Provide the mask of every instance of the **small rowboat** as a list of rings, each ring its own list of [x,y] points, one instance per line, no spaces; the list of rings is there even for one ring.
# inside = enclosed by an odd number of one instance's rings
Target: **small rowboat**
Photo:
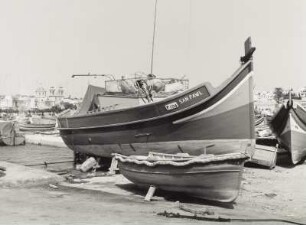
[[[48,118],[32,117],[28,123],[20,123],[19,126],[19,130],[22,131],[47,131],[54,130],[56,125],[56,120],[52,118]]]
[[[22,131],[47,131],[54,130],[55,128],[55,123],[53,124],[19,124],[19,130]]]
[[[25,137],[20,134],[16,133],[15,127],[15,123],[10,121],[0,121],[0,145],[5,145],[12,146],[21,145],[25,144]]]
[[[159,189],[169,191],[186,193],[186,194],[203,199],[221,202],[232,202],[237,198],[240,188],[242,177],[244,163],[248,157],[242,153],[232,153],[220,155],[214,155],[186,156],[170,154],[154,153],[150,152],[148,156],[126,156],[115,153],[115,158],[118,162],[118,167],[121,173],[128,179],[140,187],[148,188],[152,185]]]

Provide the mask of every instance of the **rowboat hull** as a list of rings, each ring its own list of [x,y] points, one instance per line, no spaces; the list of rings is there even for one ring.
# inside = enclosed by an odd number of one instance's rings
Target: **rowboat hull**
[[[306,117],[306,112],[301,106],[297,106],[297,108],[286,108],[284,105],[279,111],[272,121],[272,129],[274,128],[274,132],[275,132],[278,140],[285,148],[285,149],[289,151],[291,155],[291,159],[293,164],[297,164],[306,157],[306,121],[302,120]],[[278,127],[280,130],[276,130],[277,127],[273,126],[273,125],[279,121],[281,115],[283,119],[283,125]]]
[[[233,202],[237,197],[239,193],[242,177],[244,159],[237,159],[235,160],[231,160],[219,162],[207,163],[208,164],[198,163],[180,167],[171,165],[157,165],[152,167],[131,162],[124,162],[118,161],[118,166],[121,174],[141,188],[147,188],[152,185],[159,189],[167,191],[184,193],[190,196],[213,201],[224,202]]]
[[[55,123],[51,124],[19,124],[19,130],[22,131],[45,131],[54,130],[55,128]]]
[[[5,145],[12,146],[25,144],[25,140],[24,136],[20,135],[21,134],[16,134],[15,124],[14,122],[6,121],[0,121],[0,145]]]

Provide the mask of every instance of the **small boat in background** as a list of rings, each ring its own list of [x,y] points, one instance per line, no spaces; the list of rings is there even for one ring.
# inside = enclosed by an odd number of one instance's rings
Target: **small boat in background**
[[[19,130],[22,131],[47,131],[54,130],[55,128],[55,124],[19,124]]]
[[[247,154],[239,153],[232,153],[220,155],[205,154],[198,156],[191,156],[185,153],[184,155],[178,154],[172,154],[154,153],[150,152],[148,156],[132,155],[134,156],[126,156],[115,153],[115,158],[118,162],[118,167],[121,174],[134,183],[141,187],[147,188],[152,185],[159,189],[169,191],[186,193],[186,194],[203,199],[221,202],[233,202],[238,196],[241,184],[244,163],[248,158]]]
[[[0,145],[4,145],[13,146],[25,144],[25,140],[24,136],[17,133],[16,132],[15,127],[15,123],[11,121],[0,121]]]
[[[25,123],[19,123],[19,130],[22,131],[47,131],[54,130],[56,125],[56,120],[53,118],[47,118],[35,116],[33,116],[29,118],[29,120]]]
[[[291,153],[291,159],[293,164],[296,164],[302,160],[306,157],[306,110],[300,105],[295,102],[290,98],[287,104],[283,104],[279,111],[275,114],[270,123],[271,128],[273,132],[282,146]]]
[[[265,121],[265,120],[264,116],[255,116],[255,127],[259,126],[264,125]]]

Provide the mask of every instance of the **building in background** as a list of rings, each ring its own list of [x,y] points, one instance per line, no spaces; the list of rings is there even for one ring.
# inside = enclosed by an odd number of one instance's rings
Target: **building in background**
[[[49,109],[55,106],[59,106],[62,104],[65,97],[64,94],[64,88],[62,87],[50,87],[49,90],[48,90],[43,87],[38,87],[34,92],[35,94],[30,96],[26,95],[20,95],[20,94],[13,96],[9,95],[5,96],[0,96],[0,109],[5,110],[12,110],[25,111],[38,109],[41,110],[45,109]]]

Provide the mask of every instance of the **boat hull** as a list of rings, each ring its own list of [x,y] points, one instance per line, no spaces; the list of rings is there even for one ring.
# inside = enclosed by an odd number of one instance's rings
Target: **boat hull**
[[[51,124],[19,124],[19,130],[22,131],[45,131],[54,130],[55,128],[55,123]]]
[[[95,130],[78,131],[71,134],[64,134],[61,132],[63,139],[68,146],[75,151],[104,157],[111,157],[111,153],[119,153],[125,155],[141,154],[145,155],[150,151],[169,153],[186,152],[192,155],[196,155],[203,154],[206,146],[214,145],[206,149],[207,153],[220,154],[235,152],[239,152],[252,151],[255,141],[254,132],[251,128],[253,125],[252,120],[248,116],[253,105],[249,104],[227,112],[216,115],[201,118],[181,124],[174,124],[173,121],[166,121],[160,124],[141,127],[106,130],[101,129]],[[240,126],[241,122],[245,125]]]
[[[305,110],[301,106],[297,106],[297,108],[291,108],[287,109],[284,105],[280,110],[279,113],[283,120],[283,125],[278,125],[279,130],[276,130],[277,127],[272,127],[277,136],[278,141],[290,152],[291,158],[293,164],[297,164],[306,157],[306,121],[304,121],[306,114]],[[276,115],[274,119],[274,125],[279,120]]]
[[[216,162],[204,166],[201,164],[194,164],[182,167],[177,167],[170,165],[158,165],[153,167],[149,167],[145,165],[140,165],[133,163],[126,162],[124,163],[119,160],[118,165],[120,172],[128,179],[140,187],[147,188],[151,185],[153,185],[158,189],[174,192],[181,192],[191,196],[208,200],[222,202],[233,202],[237,197],[239,193],[243,170],[243,164],[244,160],[237,160],[234,162]]]
[[[279,140],[286,148],[290,152],[293,165],[294,164],[296,164],[306,157],[306,130],[299,126],[292,114],[290,114],[289,118],[288,118],[286,127],[284,131],[282,133],[279,138]]]

